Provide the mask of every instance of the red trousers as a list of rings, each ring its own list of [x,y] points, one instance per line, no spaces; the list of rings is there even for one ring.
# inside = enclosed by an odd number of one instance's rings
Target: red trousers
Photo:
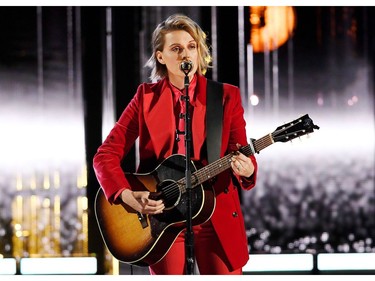
[[[215,274],[226,275],[224,274],[238,275],[242,274],[242,268],[232,271],[229,270],[228,261],[210,221],[209,221],[204,224],[197,226],[193,226],[194,238],[194,252],[198,268],[200,274],[207,274],[211,275]],[[159,274],[178,275],[182,275],[186,273],[185,254],[185,245],[184,241],[185,231],[183,231],[177,238],[165,257],[157,263],[149,267],[151,275]]]

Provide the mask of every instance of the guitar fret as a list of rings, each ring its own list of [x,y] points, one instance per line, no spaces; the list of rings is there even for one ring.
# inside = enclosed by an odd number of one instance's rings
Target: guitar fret
[[[191,179],[192,187],[195,187],[199,185],[217,175],[229,168],[230,168],[232,154],[228,154],[222,158],[215,161],[209,164],[203,168],[193,173]],[[273,144],[275,142],[272,132],[256,140],[254,140],[252,144],[256,153]],[[239,150],[245,155],[250,156],[254,154],[254,153],[250,145],[246,145]],[[186,192],[185,182],[185,178],[178,180],[178,183],[181,187],[181,192]]]
[[[259,151],[265,148],[274,143],[273,138],[271,134],[269,134],[255,141],[254,146],[256,151]]]
[[[192,175],[192,179],[196,179],[198,180],[191,185],[194,187],[215,176],[227,169],[230,165],[230,159],[228,155],[223,158],[216,161],[210,164],[209,164],[202,169],[196,172]]]
[[[229,168],[230,168],[232,154],[228,154],[222,158],[215,161],[211,163],[199,170],[192,173],[191,180],[191,184],[192,188],[193,188],[214,177]],[[273,139],[271,134],[269,134],[255,141],[254,141],[253,145],[256,152],[258,152],[263,149],[274,143]],[[249,144],[241,148],[241,151],[244,155],[249,156],[253,154],[253,152]],[[180,187],[181,185],[181,191],[182,193],[186,192],[185,177],[177,182]]]

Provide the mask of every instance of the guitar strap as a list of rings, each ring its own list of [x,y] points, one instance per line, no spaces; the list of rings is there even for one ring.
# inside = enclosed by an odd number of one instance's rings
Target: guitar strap
[[[221,145],[222,139],[223,108],[223,84],[212,80],[207,79],[207,84],[206,117],[206,139],[207,155],[208,163],[211,163],[220,158]]]

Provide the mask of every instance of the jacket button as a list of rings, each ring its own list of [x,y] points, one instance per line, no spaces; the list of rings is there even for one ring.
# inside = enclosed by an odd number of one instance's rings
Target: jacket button
[[[233,212],[232,215],[234,217],[238,217],[238,216],[237,212]]]
[[[224,190],[224,194],[225,192],[226,194],[229,193],[229,189],[227,188],[225,188]]]

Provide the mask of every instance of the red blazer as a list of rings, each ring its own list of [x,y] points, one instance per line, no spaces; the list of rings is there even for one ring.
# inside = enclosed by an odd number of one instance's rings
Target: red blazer
[[[95,172],[98,180],[108,200],[113,202],[121,189],[130,188],[121,168],[120,163],[139,136],[139,153],[140,161],[137,172],[149,172],[156,168],[157,164],[172,154],[175,141],[175,126],[173,108],[173,97],[168,81],[164,79],[156,83],[144,83],[139,86],[135,95],[124,111],[104,142],[98,149],[93,162]],[[231,170],[227,170],[219,175],[214,186],[216,197],[216,207],[211,219],[212,224],[217,234],[233,270],[237,269],[245,265],[248,259],[248,252],[246,232],[237,189],[232,179]],[[221,157],[236,149],[236,143],[243,145],[247,144],[244,115],[244,111],[241,102],[239,88],[228,84],[224,84],[223,107],[224,105],[223,118]],[[197,75],[196,98],[194,105],[194,113],[192,117],[193,149],[194,153],[199,152],[205,140],[206,89],[207,79],[203,76]],[[237,178],[241,188],[248,190],[254,186],[256,181],[257,165],[255,157],[250,157],[256,169],[250,179]],[[192,158],[198,159],[200,155],[193,155]]]

